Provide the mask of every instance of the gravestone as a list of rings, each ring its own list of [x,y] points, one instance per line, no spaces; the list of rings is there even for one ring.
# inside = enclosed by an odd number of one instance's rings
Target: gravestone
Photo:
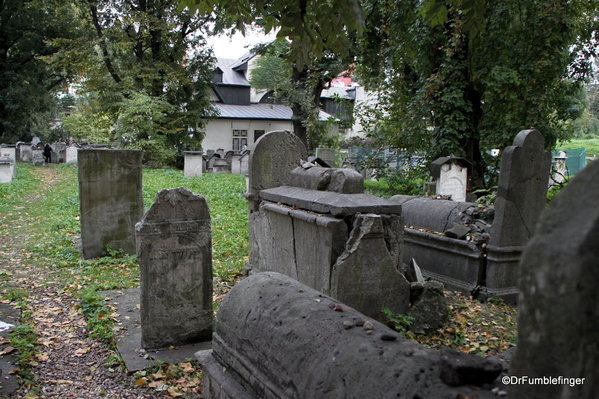
[[[403,314],[408,310],[410,290],[407,280],[397,269],[398,263],[389,252],[384,238],[385,232],[383,220],[385,216],[370,214],[362,214],[355,217],[352,230],[345,246],[345,250],[337,259],[331,273],[331,296],[344,303],[375,319],[382,320],[381,310],[388,309],[394,314]],[[400,253],[397,258],[402,258]]]
[[[328,148],[317,148],[316,151],[316,157],[321,159],[325,162],[331,167],[335,167],[336,161],[336,154],[334,149]]]
[[[114,250],[121,250],[126,254],[136,254],[135,237],[135,225],[141,218],[143,211],[141,158],[142,154],[140,150],[124,150],[80,149],[78,155],[78,167],[80,210],[81,236],[84,259],[90,259],[104,255],[108,246]]]
[[[510,397],[555,399],[568,398],[587,399],[596,398],[599,391],[599,280],[596,275],[599,261],[599,162],[594,161],[573,178],[563,190],[552,201],[543,214],[533,237],[528,244],[523,254],[520,266],[520,286],[518,328],[518,344],[511,365],[512,377],[527,378],[524,382],[511,386]],[[534,378],[540,378],[541,383],[529,383]],[[569,378],[568,382],[560,381],[558,377]],[[556,382],[547,382],[548,378],[555,378]]]
[[[198,177],[202,176],[203,172],[204,163],[203,158],[203,151],[184,151],[184,177]]]
[[[5,160],[7,159],[12,161],[11,168],[11,170],[12,178],[16,178],[16,159],[17,161],[16,152],[16,145],[10,145],[4,144],[0,146],[0,159],[4,159]]]
[[[431,176],[435,180],[435,191],[436,195],[445,196],[450,196],[452,201],[462,202],[466,201],[467,190],[468,186],[468,170],[470,163],[464,158],[455,157],[453,156],[443,157],[437,159],[431,163]]]
[[[141,270],[141,306],[140,310],[142,338],[142,347],[148,349],[157,349],[209,340],[212,332],[212,263],[211,240],[211,220],[208,206],[203,196],[194,194],[186,188],[181,187],[174,189],[166,189],[158,192],[154,203],[136,226],[137,251]]]
[[[67,144],[64,142],[57,142],[52,144],[53,151],[56,153],[56,162],[52,161],[52,163],[64,163],[66,159],[66,152]]]
[[[240,162],[242,155],[240,154],[231,154],[229,158],[230,158],[230,162],[231,172],[233,174],[241,174],[241,162]]]
[[[32,162],[32,155],[31,151],[32,145],[31,143],[20,143],[18,144],[19,156],[19,160],[25,162]]]
[[[8,159],[1,159],[0,157],[0,183],[9,183],[11,182],[13,178],[12,173],[12,166],[14,163],[12,160]]]
[[[514,140],[513,145],[506,148],[503,153],[497,193],[494,205],[496,211],[489,244],[500,247],[525,245],[532,235],[537,221],[546,204],[547,182],[550,174],[551,154],[545,150],[544,139],[540,132],[533,130],[520,131]]]
[[[34,147],[31,148],[31,149],[33,166],[40,167],[38,166],[43,166],[45,163],[45,161],[42,148]]]
[[[537,130],[526,130],[520,132],[514,140],[513,145],[505,148],[502,159],[497,194],[494,204],[495,216],[490,232],[489,242],[486,248],[487,256],[485,283],[489,296],[498,296],[509,302],[515,302],[518,294],[518,266],[523,249],[533,233],[538,219],[546,204],[546,196],[551,166],[551,154],[545,150],[543,136]]]
[[[292,170],[299,166],[301,159],[306,160],[308,155],[305,147],[299,138],[294,134],[288,131],[272,131],[261,136],[255,144],[254,150],[249,161],[249,189],[245,196],[249,201],[250,210],[253,211],[257,209],[259,192],[265,189],[282,186],[288,184]]]
[[[68,146],[65,151],[65,162],[68,164],[77,164],[78,162],[78,150],[81,148],[76,145],[71,144],[73,145]]]

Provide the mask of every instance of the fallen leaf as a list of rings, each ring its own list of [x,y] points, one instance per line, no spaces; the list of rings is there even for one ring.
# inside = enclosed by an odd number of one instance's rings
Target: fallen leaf
[[[15,350],[15,348],[11,346],[9,346],[4,349],[4,350],[0,352],[0,355],[5,355],[11,353]]]

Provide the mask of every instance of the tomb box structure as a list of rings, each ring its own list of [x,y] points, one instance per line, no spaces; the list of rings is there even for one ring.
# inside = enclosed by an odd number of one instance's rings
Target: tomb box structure
[[[11,166],[11,172],[12,178],[16,178],[16,166],[17,156],[16,152],[17,150],[16,145],[2,144],[0,147],[0,159],[12,161]]]
[[[400,206],[393,202],[363,193],[363,176],[352,170],[311,166],[305,161],[305,149],[297,137],[288,132],[271,132],[261,137],[256,144],[251,160],[249,191],[246,195],[250,201],[250,266],[255,270],[280,272],[323,292],[327,293],[372,317],[382,319],[382,310],[387,308],[396,313],[404,313],[409,305],[409,284],[401,272],[401,244],[403,233]]]

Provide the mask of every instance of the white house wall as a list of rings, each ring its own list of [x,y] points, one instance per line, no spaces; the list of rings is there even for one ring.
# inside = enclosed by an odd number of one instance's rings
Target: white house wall
[[[209,121],[205,130],[205,137],[202,143],[202,147],[203,151],[214,150],[221,148],[227,151],[232,149],[233,141],[233,130],[246,130],[248,133],[247,140],[249,149],[252,150],[254,145],[254,130],[264,130],[265,133],[276,130],[286,130],[293,131],[293,127],[291,121],[259,120],[233,119],[218,119]]]

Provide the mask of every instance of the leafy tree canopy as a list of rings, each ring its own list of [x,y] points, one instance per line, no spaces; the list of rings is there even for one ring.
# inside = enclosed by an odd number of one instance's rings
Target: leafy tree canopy
[[[161,163],[172,161],[176,151],[199,147],[202,139],[202,117],[210,116],[208,89],[212,76],[213,60],[205,46],[205,36],[214,21],[213,16],[205,16],[180,10],[176,1],[167,0],[149,1],[118,1],[99,0],[77,2],[82,18],[78,40],[58,40],[53,43],[63,49],[50,60],[53,65],[73,68],[81,79],[81,92],[90,94],[87,105],[81,108],[84,116],[91,118],[106,118],[111,121],[110,140],[131,148],[153,148],[146,155],[146,161]]]
[[[53,0],[46,1],[38,0],[5,0],[0,3],[0,141],[5,143],[31,139],[34,134],[43,137],[49,133],[51,120],[56,106],[54,92],[63,89],[68,76],[62,69],[53,69],[43,61],[42,57],[54,54],[58,49],[49,42],[53,39],[72,36],[74,16],[73,7],[67,1]]]
[[[483,188],[487,149],[504,147],[511,144],[513,137],[522,129],[535,128],[543,133],[549,147],[570,134],[568,121],[577,118],[583,110],[580,100],[581,83],[590,75],[590,57],[593,53],[596,27],[594,2],[584,1],[501,0],[486,3],[484,18],[467,19],[468,14],[482,15],[477,2],[467,0],[443,2],[432,0],[423,3],[415,0],[366,0],[364,5],[368,29],[361,44],[362,55],[360,71],[367,85],[381,94],[381,123],[377,129],[382,139],[399,148],[425,151],[430,158],[452,154],[465,157],[473,163],[475,172],[473,184]]]

